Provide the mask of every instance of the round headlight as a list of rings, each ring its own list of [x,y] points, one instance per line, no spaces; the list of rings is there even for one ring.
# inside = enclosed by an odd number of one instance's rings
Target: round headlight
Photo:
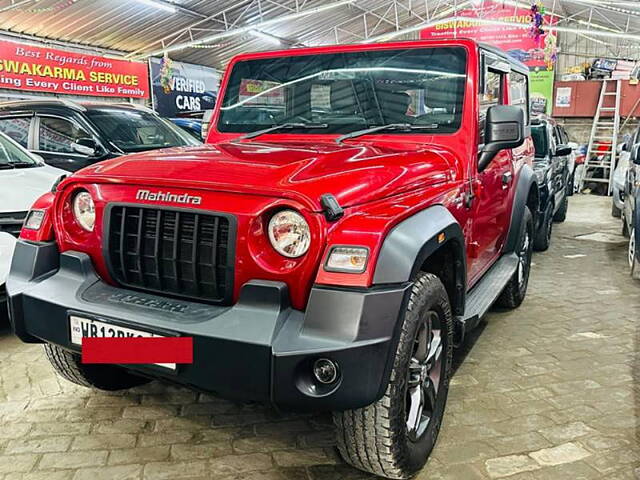
[[[73,200],[73,212],[76,220],[82,228],[88,231],[93,231],[95,223],[95,206],[92,197],[88,192],[82,191],[75,196]]]
[[[293,258],[298,257],[306,253],[309,248],[310,242],[310,230],[308,225],[302,215],[292,210],[284,210],[275,214],[271,219],[268,226],[268,234],[272,245],[277,252],[286,257]]]

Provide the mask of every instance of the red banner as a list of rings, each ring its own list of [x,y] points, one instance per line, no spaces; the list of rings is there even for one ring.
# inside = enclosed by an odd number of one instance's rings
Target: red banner
[[[0,41],[0,88],[74,95],[149,98],[149,84],[147,64],[98,56],[82,54],[55,49],[38,47],[6,41]]]
[[[455,35],[459,38],[469,38],[495,46],[505,51],[531,68],[546,70],[550,62],[550,58],[556,43],[555,34],[546,34],[538,40],[531,36],[529,27],[532,21],[531,10],[510,6],[486,0],[477,8],[458,11],[454,16],[523,24],[523,28],[509,26],[474,23],[473,20],[459,20],[455,26],[453,21],[441,23],[433,27],[427,28],[421,31],[421,38],[428,39],[450,38]],[[556,18],[545,14],[543,29],[545,25],[555,23]]]

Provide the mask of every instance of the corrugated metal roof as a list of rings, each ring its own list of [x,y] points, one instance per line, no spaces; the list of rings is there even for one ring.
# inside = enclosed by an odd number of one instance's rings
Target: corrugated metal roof
[[[182,8],[173,13],[133,0],[77,0],[72,5],[64,7],[66,0],[42,0],[24,4],[12,9],[12,0],[5,0],[0,3],[0,30],[123,52],[151,52],[161,47],[160,40],[199,22],[197,27],[165,42],[165,46],[213,34],[228,28],[259,24],[264,21],[290,14],[295,11],[296,5],[305,10],[335,2],[330,0],[181,0],[173,3]],[[394,31],[397,25],[408,27],[420,24],[428,15],[460,3],[464,0],[399,0],[394,3],[388,0],[355,0],[351,3],[324,12],[270,25],[260,31],[297,43],[316,45],[337,42],[356,42],[365,38],[365,32],[369,35]],[[216,41],[213,48],[188,48],[171,53],[173,59],[222,68],[233,55],[243,52],[276,48],[268,41],[245,32]],[[623,27],[634,33],[640,33],[640,10],[635,14],[599,6],[595,0],[544,0],[549,9],[555,4],[559,13],[585,21],[591,17],[592,21],[611,28]],[[589,13],[589,7],[599,7]],[[363,17],[365,11],[374,12]]]

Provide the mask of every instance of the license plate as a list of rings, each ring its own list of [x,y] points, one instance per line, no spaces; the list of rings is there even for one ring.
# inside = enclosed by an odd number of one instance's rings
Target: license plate
[[[144,331],[127,328],[104,322],[75,316],[69,316],[71,338],[71,342],[76,345],[82,345],[82,337],[89,337],[128,338],[131,337],[163,337],[163,336]],[[176,363],[160,363],[154,364],[165,368],[176,369]]]

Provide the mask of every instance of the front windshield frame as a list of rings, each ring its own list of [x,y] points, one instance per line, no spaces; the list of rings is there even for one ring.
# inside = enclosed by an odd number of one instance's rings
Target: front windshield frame
[[[43,164],[26,151],[16,142],[5,134],[0,132],[0,166],[3,166],[15,164],[28,164],[34,166],[40,166]],[[14,156],[14,161],[10,160],[9,156]]]
[[[381,135],[449,135],[457,133],[462,127],[467,97],[467,83],[470,55],[467,48],[461,45],[442,45],[438,46],[407,46],[385,49],[353,50],[317,54],[299,53],[288,56],[278,55],[237,60],[232,64],[224,86],[224,96],[217,108],[215,130],[222,134],[245,134],[287,123],[309,123],[312,128],[289,128],[269,133],[316,135],[342,135],[369,128],[390,124],[415,124],[418,128],[375,132]],[[242,78],[242,69],[252,65],[274,66],[273,70],[263,69],[262,73],[271,74],[284,63],[305,62],[317,68],[288,80],[284,78],[280,85],[300,85],[309,81],[307,92],[302,91],[298,96],[307,100],[298,100],[297,93],[288,94],[296,99],[293,106],[285,105],[281,110],[293,110],[293,114],[300,112],[300,102],[307,101],[305,122],[300,122],[300,116],[285,115],[265,121],[256,121],[252,123],[234,123],[228,116],[230,110],[239,108],[248,103],[246,98],[241,100],[240,95],[243,81],[252,82],[250,77]],[[345,72],[355,100],[349,107],[359,107],[357,122],[331,123],[313,105],[311,89],[320,83],[329,84],[327,105],[333,114],[333,85],[344,80],[337,77]],[[390,97],[402,95],[401,102],[405,102],[405,98],[414,94],[399,121],[397,116],[389,117],[384,113],[377,98],[383,93]],[[363,99],[358,96],[358,87],[354,86],[360,72],[367,70],[370,79],[374,77],[370,72],[375,67],[376,71],[392,71],[397,77],[386,78],[379,76],[370,81],[370,94]],[[435,81],[448,82],[457,76],[460,80],[452,87],[433,88],[437,93],[427,99],[426,83]],[[424,56],[429,60],[435,59],[440,61],[428,63],[420,57],[420,64],[410,68],[400,68],[392,63],[413,60],[418,56]],[[437,123],[427,118],[427,114],[448,118],[432,129],[424,129]],[[344,66],[340,69],[330,68],[322,69],[321,65],[334,65],[340,58]],[[412,119],[404,120],[413,113],[426,118],[414,123]],[[363,103],[367,105],[373,104],[372,97],[377,104],[376,109],[361,107]],[[266,88],[271,94],[282,87],[275,86]],[[421,88],[417,88],[420,80],[419,74],[423,75]],[[371,66],[367,67],[358,66],[368,61]],[[264,95],[264,91],[248,99]],[[268,83],[264,78],[255,82]],[[416,74],[412,84],[410,74]],[[420,67],[426,63],[430,68]],[[317,127],[326,124],[326,129]],[[254,66],[255,73],[261,71]],[[317,59],[318,66],[312,64]],[[302,66],[299,71],[306,72]],[[451,62],[452,53],[455,61]],[[428,79],[429,74],[435,78]]]
[[[125,153],[133,153],[165,148],[196,146],[202,143],[169,121],[158,116],[155,113],[143,110],[123,108],[113,108],[107,106],[88,110],[84,113],[91,124],[100,134],[104,138],[111,144],[120,150]],[[153,120],[171,136],[175,136],[173,141],[169,143],[157,144],[146,144],[142,143],[132,144],[127,144],[118,141],[114,135],[107,129],[101,117],[109,117],[118,122],[124,122],[125,115],[139,115],[143,117],[145,121]],[[174,141],[179,138],[180,142]]]

